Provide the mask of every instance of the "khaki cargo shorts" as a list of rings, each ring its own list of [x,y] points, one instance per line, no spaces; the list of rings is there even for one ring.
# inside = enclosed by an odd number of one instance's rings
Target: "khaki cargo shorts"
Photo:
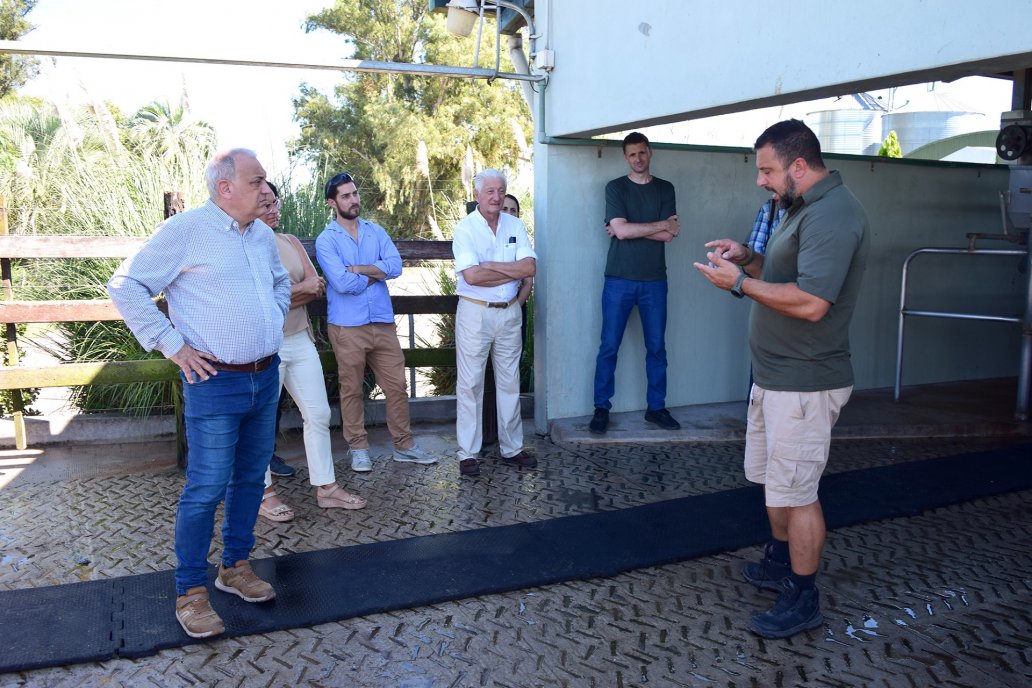
[[[765,485],[766,506],[783,507],[805,506],[817,501],[819,481],[828,460],[831,431],[851,394],[852,387],[813,392],[798,392],[765,390],[753,384],[750,395],[744,465],[746,477],[749,481]]]

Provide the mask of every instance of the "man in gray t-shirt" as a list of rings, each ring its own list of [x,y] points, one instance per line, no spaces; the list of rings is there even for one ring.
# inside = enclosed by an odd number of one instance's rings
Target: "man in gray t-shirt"
[[[716,286],[753,301],[749,330],[755,382],[751,390],[745,458],[746,478],[763,485],[772,534],[761,562],[748,562],[742,569],[746,581],[781,594],[771,611],[751,617],[750,630],[766,638],[784,638],[823,624],[815,580],[825,537],[825,524],[818,496],[819,481],[828,460],[831,430],[853,387],[848,330],[859,292],[866,259],[869,228],[864,208],[844,185],[838,172],[826,170],[817,138],[800,120],[787,120],[769,127],[755,143],[758,185],[780,196],[780,204],[788,211],[767,244],[765,255],[729,239],[709,242],[709,265],[695,263],[695,267]]]
[[[623,154],[631,172],[608,183],[605,190],[606,204],[605,229],[610,238],[601,303],[602,325],[594,379],[593,397],[595,410],[588,430],[599,435],[607,431],[612,397],[615,391],[615,376],[618,354],[631,310],[638,308],[646,352],[645,369],[647,381],[645,420],[663,429],[675,430],[681,427],[666,408],[667,358],[665,344],[667,313],[667,282],[664,246],[679,234],[680,228],[675,205],[675,191],[672,183],[651,175],[650,164],[652,149],[647,137],[639,132],[632,132],[623,140]]]

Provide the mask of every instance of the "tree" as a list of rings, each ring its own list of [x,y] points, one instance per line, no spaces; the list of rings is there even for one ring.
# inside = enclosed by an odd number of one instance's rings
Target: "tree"
[[[893,130],[891,130],[876,154],[882,157],[898,158],[902,158],[903,156],[897,133]]]
[[[126,121],[100,102],[72,111],[38,99],[11,97],[0,102],[0,192],[8,202],[10,227],[13,234],[46,234],[148,236],[163,217],[163,192],[180,171],[172,170],[170,160],[134,143],[151,139],[134,128],[152,131],[141,122]],[[34,300],[107,298],[104,286],[119,260],[72,259],[34,260],[29,265],[15,265],[15,279],[20,297]],[[64,322],[32,339],[35,343],[65,361],[123,360],[161,357],[157,352],[145,353],[122,322]],[[171,405],[172,387],[169,383],[136,383],[117,385],[93,385],[75,389],[72,400],[83,410],[117,410],[128,413],[144,413]],[[197,205],[206,196],[202,164],[195,167],[178,188],[199,190],[186,198],[188,206]],[[188,129],[182,130],[176,145],[192,150]]]
[[[165,182],[168,190],[184,190],[188,196],[198,196],[200,189],[190,187],[200,181],[197,170],[203,170],[216,149],[216,132],[209,123],[191,118],[185,91],[178,105],[174,107],[167,102],[155,101],[139,109],[130,120],[128,138],[136,153],[142,158],[160,162],[158,168],[169,174]]]
[[[345,169],[355,177],[363,194],[363,211],[387,227],[396,238],[439,238],[434,225],[450,226],[452,217],[435,218],[436,208],[451,207],[470,197],[461,179],[462,162],[469,149],[477,166],[515,170],[520,152],[513,122],[525,131],[531,130],[529,112],[516,85],[506,82],[391,74],[354,74],[346,76],[331,98],[304,85],[295,103],[295,115],[302,129],[296,152],[309,158],[319,179]],[[442,16],[431,13],[426,0],[337,0],[334,6],[308,18],[305,30],[325,29],[341,35],[353,48],[355,59],[447,65],[469,65],[474,52],[474,38],[458,39],[446,33]],[[494,62],[494,29],[488,22],[481,47],[481,62]],[[512,70],[504,50],[502,70]]]
[[[35,28],[26,19],[26,15],[35,7],[37,0],[0,0],[0,40],[17,40]],[[4,54],[0,54],[0,98],[7,96],[38,73],[38,60],[32,57]]]

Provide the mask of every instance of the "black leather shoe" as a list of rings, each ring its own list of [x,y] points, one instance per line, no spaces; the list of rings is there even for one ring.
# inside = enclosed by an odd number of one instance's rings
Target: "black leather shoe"
[[[525,451],[521,451],[517,454],[509,457],[502,456],[503,461],[510,463],[522,468],[535,468],[537,465],[537,461],[535,457]]]
[[[282,458],[277,455],[273,454],[270,464],[270,470],[273,475],[283,477],[293,477],[296,473],[296,469],[286,464]]]
[[[602,408],[596,408],[592,419],[589,424],[589,431],[595,434],[604,434],[607,430],[609,422],[609,413],[608,409]]]
[[[646,411],[644,415],[645,421],[656,425],[664,429],[671,430],[681,429],[680,423],[673,418],[667,409],[663,409]]]
[[[460,475],[474,477],[479,476],[481,472],[480,467],[480,461],[475,458],[466,458],[459,461]]]

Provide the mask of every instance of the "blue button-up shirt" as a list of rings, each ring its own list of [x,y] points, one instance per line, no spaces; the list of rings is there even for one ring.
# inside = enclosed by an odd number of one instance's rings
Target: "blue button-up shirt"
[[[759,254],[764,255],[769,238],[784,216],[786,211],[778,205],[776,201],[771,199],[759,209],[746,245],[751,247]]]
[[[384,228],[363,218],[358,218],[358,242],[334,220],[330,222],[316,240],[316,256],[327,283],[327,316],[330,323],[339,326],[352,327],[375,323],[394,323],[394,314],[386,280],[397,278],[402,272],[402,263],[399,252]],[[367,276],[353,273],[346,269],[352,265],[375,265],[387,276],[382,280],[375,280]]]
[[[290,305],[291,278],[281,264],[272,230],[258,219],[241,231],[237,222],[210,200],[204,206],[174,216],[161,225],[135,256],[126,259],[107,283],[108,292],[132,332],[147,351],[157,349],[168,358],[178,352],[185,342],[198,351],[212,354],[224,363],[246,364],[276,353],[281,345],[284,316]],[[170,315],[162,315],[152,299],[164,291]]]

